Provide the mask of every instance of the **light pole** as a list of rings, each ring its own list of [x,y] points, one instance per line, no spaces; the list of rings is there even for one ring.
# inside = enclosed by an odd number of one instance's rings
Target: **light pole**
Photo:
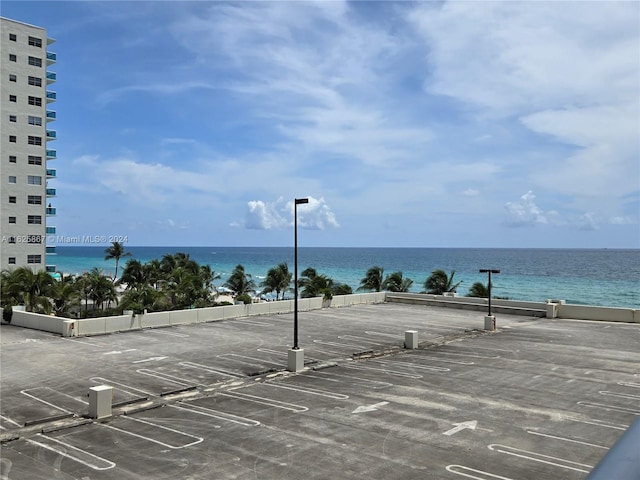
[[[500,274],[500,270],[494,269],[480,269],[479,272],[482,273],[488,273],[488,314],[489,318],[492,314],[491,313],[491,290],[492,286],[491,279],[491,275],[492,273],[496,274]]]
[[[288,370],[295,372],[302,369],[304,364],[304,356],[303,349],[300,349],[298,339],[298,283],[297,232],[297,206],[303,204],[309,203],[309,198],[303,198],[299,199],[297,197],[294,201],[294,347],[289,351],[288,362]]]

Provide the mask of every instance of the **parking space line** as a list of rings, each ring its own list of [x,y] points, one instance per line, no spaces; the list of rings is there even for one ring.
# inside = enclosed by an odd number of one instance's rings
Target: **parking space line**
[[[475,362],[471,361],[467,361],[447,359],[437,357],[437,356],[430,355],[427,357],[420,357],[414,356],[414,361],[418,360],[423,358],[430,361],[436,361],[446,363],[450,363],[469,366],[475,364]]]
[[[4,420],[6,422],[14,425],[18,427],[21,427],[22,425],[7,417],[3,415],[0,415],[0,420]],[[0,424],[0,429],[4,430],[7,428],[1,425]]]
[[[590,419],[586,420],[574,418],[567,418],[567,420],[582,423],[598,426],[619,430],[627,430],[628,426],[620,424],[615,424],[608,422],[600,420],[594,419]]]
[[[549,434],[527,430],[527,433],[531,434],[559,440],[574,443],[580,444],[597,448],[608,450],[611,447],[607,446],[604,446],[581,441],[564,437],[557,436]]]
[[[501,358],[500,355],[491,355],[491,356],[476,354],[472,354],[453,352],[449,352],[438,349],[437,352],[439,354],[449,355],[460,356],[476,358],[485,359],[496,359]]]
[[[446,470],[452,473],[476,480],[486,480],[490,479],[507,480],[514,480],[510,478],[497,475],[487,472],[460,465],[447,465]],[[477,475],[468,474],[461,471],[456,471],[458,469],[474,473]]]
[[[286,357],[288,356],[288,352],[284,351],[280,351],[262,348],[257,348],[256,350],[260,352],[266,353],[279,356]],[[316,358],[305,355],[306,359],[314,361],[314,360],[318,360]]]
[[[34,395],[27,393],[28,390],[21,390],[20,393],[36,401],[47,405],[58,410],[60,410],[66,413],[74,413],[71,411],[66,409],[46,401]],[[33,389],[29,389],[31,390],[35,390],[35,388]]]
[[[290,390],[303,393],[340,400],[345,400],[349,398],[349,396],[344,394],[337,393],[309,387],[293,386],[278,384],[270,382],[264,382],[263,385]]]
[[[173,449],[182,449],[202,442],[204,438],[193,435],[167,427],[144,420],[132,417],[122,417],[120,418],[149,425],[153,427],[179,434],[196,440],[190,443],[178,446],[165,443],[150,437],[136,433],[108,424],[99,423],[98,425],[130,435],[135,437],[144,439],[157,444]]]
[[[171,405],[171,407],[182,410],[226,421],[245,426],[259,426],[260,422],[255,420],[228,413],[197,405],[181,402],[180,405]]]
[[[227,396],[229,397],[278,408],[288,410],[297,413],[308,411],[308,407],[281,401],[265,397],[256,396],[249,394],[234,391],[233,393],[228,391],[226,392],[220,392],[215,395]]]
[[[624,398],[638,400],[640,400],[640,396],[639,395],[635,395],[622,393],[607,391],[599,391],[600,394],[606,396],[610,396]]]
[[[636,388],[640,388],[640,383],[630,382],[617,382],[617,384],[622,386]]]
[[[583,406],[594,408],[601,408],[607,410],[616,411],[626,413],[630,413],[636,415],[640,415],[640,411],[628,408],[602,404],[589,402],[580,401],[576,404]]]
[[[157,329],[149,329],[144,331],[146,332],[144,333],[150,333],[159,334],[178,337],[183,338],[187,338],[191,336],[188,334],[181,333],[175,332],[165,331]]]
[[[180,385],[185,386],[191,386],[194,385],[190,383],[186,383],[181,379],[173,380],[179,378],[172,375],[167,374],[147,369],[137,369],[136,372],[145,375],[151,376],[166,381]]]
[[[265,322],[262,322],[254,320],[242,319],[244,320],[236,320],[233,322],[234,324],[241,323],[258,326],[274,326],[274,324]]]
[[[346,344],[335,342],[329,342],[318,340],[313,340],[313,343],[324,345],[333,346],[338,348],[343,347],[349,349],[364,349],[368,347],[366,346],[354,344]]]
[[[363,370],[369,370],[381,372],[391,375],[403,377],[408,378],[419,379],[424,377],[422,375],[403,372],[396,371],[382,368],[379,368],[362,365],[349,365],[344,367],[348,369]]]
[[[445,367],[441,367],[424,365],[408,362],[396,361],[390,361],[373,361],[376,363],[383,365],[398,365],[403,367],[423,369],[432,371],[447,372],[451,370]]]
[[[353,335],[339,335],[338,338],[341,339],[347,340],[352,339],[356,339],[356,341],[363,341],[370,344],[377,345],[386,345],[386,344],[373,341],[364,337]]]
[[[204,370],[211,373],[215,373],[235,378],[242,378],[245,376],[238,373],[234,373],[219,369],[215,368],[209,366],[187,361],[188,362],[180,362],[179,365],[189,368],[199,369]]]
[[[222,358],[229,359],[236,362],[248,365],[256,365],[255,361],[259,365],[269,364],[272,365],[280,365],[279,363],[263,359],[253,357],[249,356],[231,353],[229,354],[225,354],[217,355],[218,358]],[[249,362],[237,359],[238,358],[243,358],[248,359],[253,361]],[[228,358],[232,356],[234,358]]]
[[[393,383],[374,380],[370,380],[365,378],[359,377],[354,381],[353,376],[329,372],[323,370],[321,371],[316,371],[315,374],[317,375],[344,378],[348,379],[347,383],[352,384],[363,384],[368,386],[368,388],[378,389],[379,388],[386,388],[394,386]]]
[[[393,338],[397,340],[401,340],[402,336],[399,334],[393,334],[381,332],[371,331],[365,331],[365,334],[370,335],[375,335],[388,337]]]
[[[564,459],[512,447],[498,444],[492,444],[487,447],[493,451],[547,464],[570,470],[576,471],[584,473],[589,473],[593,468],[593,466],[579,463]]]
[[[136,390],[136,391],[144,394],[145,395],[153,395],[152,393],[141,389],[124,384],[111,380],[107,379],[103,377],[91,377],[90,380],[94,382],[99,383],[107,384],[111,386],[116,385],[132,390]],[[134,396],[138,394],[136,394],[130,391],[123,388],[118,388],[118,389]]]
[[[40,434],[35,435],[47,441],[53,442],[63,446],[65,448],[60,448],[41,442],[30,439],[25,439],[26,442],[36,445],[40,447],[54,452],[64,457],[68,458],[95,470],[101,471],[110,469],[115,467],[116,463],[113,462],[76,447],[66,442],[63,442],[55,438]],[[72,450],[78,452],[82,455],[103,463],[103,465],[92,463],[69,453],[68,450]]]

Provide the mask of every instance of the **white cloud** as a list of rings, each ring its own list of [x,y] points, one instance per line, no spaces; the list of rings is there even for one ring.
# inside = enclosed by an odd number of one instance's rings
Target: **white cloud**
[[[267,230],[288,228],[293,226],[293,218],[294,206],[293,201],[286,202],[281,198],[274,202],[265,202],[261,200],[250,201],[247,205],[248,209],[244,221],[233,222],[232,226],[243,226],[249,229]],[[324,230],[328,228],[335,228],[340,227],[334,214],[323,198],[317,199],[308,196],[309,203],[298,205],[297,209],[298,217],[298,227],[311,230]]]
[[[509,202],[505,204],[505,208],[507,211],[508,217],[507,224],[513,226],[532,226],[536,224],[546,224],[548,221],[544,213],[535,203],[535,196],[532,191],[528,191],[527,193],[521,196],[519,201],[513,203]]]
[[[586,213],[579,217],[577,224],[578,228],[581,230],[589,231],[593,231],[598,229],[598,225],[592,214]]]
[[[632,218],[628,217],[612,217],[609,219],[609,223],[613,225],[630,225],[635,223]]]

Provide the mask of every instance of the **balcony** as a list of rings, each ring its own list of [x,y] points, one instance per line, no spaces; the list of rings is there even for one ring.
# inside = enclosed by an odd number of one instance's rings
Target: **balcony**
[[[53,83],[57,81],[57,74],[54,72],[46,72],[46,76],[47,84],[49,84]]]
[[[56,247],[54,246],[46,246],[46,254],[49,255],[55,255],[56,253]]]
[[[56,189],[54,188],[46,188],[46,196],[49,197],[55,197],[56,195]]]
[[[46,174],[47,178],[55,178],[56,176],[56,170],[54,169],[46,169]]]
[[[47,103],[50,103],[57,100],[57,96],[56,92],[52,91],[46,91],[46,99]]]
[[[56,120],[57,116],[57,115],[56,111],[52,111],[48,110],[46,112],[46,119],[47,121],[51,121]]]
[[[55,150],[47,149],[46,152],[46,157],[48,160],[57,158],[57,151]]]
[[[47,65],[51,65],[57,62],[57,57],[56,53],[52,52],[46,52],[47,64]]]
[[[56,234],[56,227],[54,226],[47,226],[46,229],[46,234],[49,235]]]
[[[47,207],[45,210],[46,215],[48,216],[52,216],[56,215],[56,208],[52,207]]]
[[[55,130],[47,130],[46,133],[47,139],[48,141],[53,140],[55,140],[57,136]]]

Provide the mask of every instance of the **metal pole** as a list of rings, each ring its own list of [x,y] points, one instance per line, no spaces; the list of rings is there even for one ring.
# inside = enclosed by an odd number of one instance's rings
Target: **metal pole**
[[[488,316],[491,316],[491,296],[492,298],[491,291],[492,285],[491,278],[491,274],[494,273],[500,273],[500,270],[494,269],[480,269],[479,272],[482,273],[488,273]]]
[[[309,198],[303,198],[301,199],[294,199],[294,343],[293,350],[299,350],[298,337],[298,279],[297,238],[297,205],[309,203]]]

